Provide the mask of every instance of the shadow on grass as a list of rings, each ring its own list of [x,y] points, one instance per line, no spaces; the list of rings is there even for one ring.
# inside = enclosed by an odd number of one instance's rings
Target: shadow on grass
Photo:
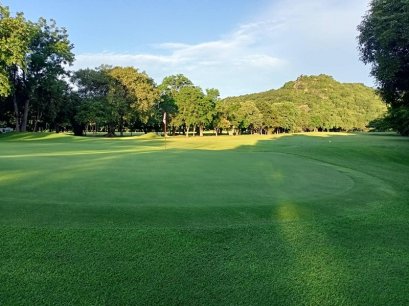
[[[380,150],[371,136],[362,138],[339,136],[314,137],[302,135],[258,140],[256,145],[244,145],[228,150],[206,150],[187,147],[175,148],[169,143],[169,149],[165,151],[161,140],[130,141],[126,143],[113,141],[99,141],[88,144],[60,144],[48,139],[50,146],[36,148],[35,144],[29,147],[35,152],[22,154],[17,145],[15,154],[1,155],[0,185],[3,189],[2,208],[8,211],[0,220],[12,225],[19,216],[19,211],[14,209],[18,205],[32,217],[25,221],[32,225],[37,223],[68,226],[81,223],[102,226],[106,224],[116,226],[160,225],[169,226],[205,226],[208,221],[212,226],[239,225],[254,222],[266,223],[277,220],[277,215],[270,213],[271,208],[284,201],[302,203],[307,218],[330,218],[347,214],[367,213],[375,203],[396,196],[396,183],[406,178],[405,165],[392,163],[391,158],[398,153],[394,145],[391,152],[384,148],[383,154],[374,154]],[[80,222],[74,222],[76,211]],[[409,144],[401,142],[403,150]],[[177,145],[185,142],[177,140]]]
[[[90,142],[61,144],[59,139],[44,139],[40,147],[30,143],[30,151],[25,158],[12,158],[13,154],[20,155],[28,143],[11,143],[10,158],[0,159],[0,231],[2,239],[0,278],[0,298],[6,304],[13,304],[17,301],[33,304],[78,303],[89,304],[260,304],[300,305],[403,304],[408,301],[406,286],[409,275],[407,187],[401,184],[408,179],[409,165],[405,158],[409,143],[385,137],[379,147],[379,138],[364,135],[317,137],[299,135],[279,138],[256,138],[255,145],[239,145],[239,139],[223,138],[223,150],[208,150],[199,140],[171,140],[168,150],[152,149],[162,144],[161,140],[121,142],[94,138]],[[73,155],[74,150],[83,150],[89,154]],[[59,154],[43,155],[56,150]]]

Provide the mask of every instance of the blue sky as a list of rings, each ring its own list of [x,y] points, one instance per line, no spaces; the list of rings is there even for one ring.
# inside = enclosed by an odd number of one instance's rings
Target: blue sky
[[[81,0],[0,0],[3,5],[8,5],[13,12],[23,11],[28,19],[36,20],[40,17],[56,19],[58,25],[67,28],[71,42],[75,45],[76,61],[72,69],[89,67],[93,68],[103,64],[133,66],[145,71],[159,84],[166,75],[182,73],[203,88],[219,88],[223,97],[261,91],[279,87],[302,74],[306,75],[326,73],[343,82],[360,82],[373,87],[373,79],[369,77],[369,68],[360,62],[356,39],[357,33],[356,28],[368,7],[369,0],[205,0],[198,1],[186,0],[119,0],[113,1]]]

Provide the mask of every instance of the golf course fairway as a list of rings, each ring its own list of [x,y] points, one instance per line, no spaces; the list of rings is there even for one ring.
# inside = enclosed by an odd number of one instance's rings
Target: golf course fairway
[[[368,134],[316,133],[270,136],[168,137],[166,144],[163,138],[146,136],[115,138],[81,137],[59,134],[10,134],[0,136],[0,305],[126,305],[130,304],[187,305],[409,305],[409,138],[387,134]]]

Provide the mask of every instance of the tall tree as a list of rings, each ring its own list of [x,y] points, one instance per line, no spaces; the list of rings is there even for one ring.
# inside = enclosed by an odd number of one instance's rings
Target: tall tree
[[[53,20],[49,23],[41,17],[37,23],[26,21],[22,13],[18,13],[15,17],[11,17],[8,8],[0,6],[0,94],[5,95],[11,95],[14,107],[16,131],[26,131],[28,118],[30,109],[30,102],[35,96],[38,103],[41,99],[42,95],[47,88],[56,87],[61,83],[61,78],[67,74],[65,67],[73,62],[74,56],[71,51],[73,47],[69,42],[66,30],[62,28],[58,28]]]
[[[193,125],[193,128],[199,124],[203,115],[202,110],[204,95],[202,91],[199,87],[191,86],[182,87],[175,95],[175,98],[178,109],[178,114],[175,121],[179,123],[180,125],[184,124],[186,129],[186,135],[188,138],[190,129]]]
[[[160,92],[152,78],[151,78],[144,72],[139,72],[136,68],[130,67],[115,67],[107,71],[111,79],[110,95],[112,99],[111,101],[116,105],[116,111],[118,112],[119,116],[120,131],[122,136],[124,116],[129,115],[130,112],[134,112],[142,124],[146,126],[150,119],[156,115],[156,111],[155,108],[160,99]]]
[[[377,79],[380,94],[384,100],[390,107],[390,118],[395,128],[402,134],[409,135],[409,8],[409,4],[407,0],[372,0],[370,4],[370,8],[358,28],[360,33],[358,37],[362,61],[366,64],[372,64],[371,74]]]
[[[33,25],[25,19],[23,13],[17,13],[15,17],[11,16],[9,8],[0,5],[0,96],[9,96],[15,89],[15,79],[20,71],[27,68],[26,55],[28,52],[33,33]]]
[[[71,123],[73,127],[75,135],[81,136],[86,125],[93,124],[101,126],[107,126],[111,133],[115,128],[115,122],[111,117],[111,111],[107,99],[110,88],[110,79],[106,72],[110,67],[101,66],[101,67],[94,69],[81,69],[73,73],[72,81],[75,85],[77,91],[71,97],[71,104],[70,115]]]

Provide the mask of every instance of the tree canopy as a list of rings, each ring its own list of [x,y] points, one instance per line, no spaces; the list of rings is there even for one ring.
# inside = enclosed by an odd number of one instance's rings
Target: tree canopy
[[[407,0],[373,0],[370,4],[370,8],[358,27],[359,33],[359,47],[361,54],[361,58],[364,63],[372,65],[371,73],[377,80],[380,94],[386,103],[390,106],[388,118],[394,127],[402,134],[409,135],[409,8],[409,4]]]
[[[60,103],[65,93],[62,78],[67,75],[66,66],[72,63],[75,57],[72,51],[73,46],[68,39],[68,34],[64,28],[59,28],[53,20],[49,22],[41,17],[36,23],[25,20],[23,13],[17,13],[15,17],[11,16],[8,8],[0,5],[0,94],[10,101],[13,106],[14,124],[17,131],[26,131],[29,118],[32,114],[32,121],[37,122],[41,116],[47,116],[55,119],[57,115],[56,104]],[[30,112],[31,103],[35,103],[37,112]]]

